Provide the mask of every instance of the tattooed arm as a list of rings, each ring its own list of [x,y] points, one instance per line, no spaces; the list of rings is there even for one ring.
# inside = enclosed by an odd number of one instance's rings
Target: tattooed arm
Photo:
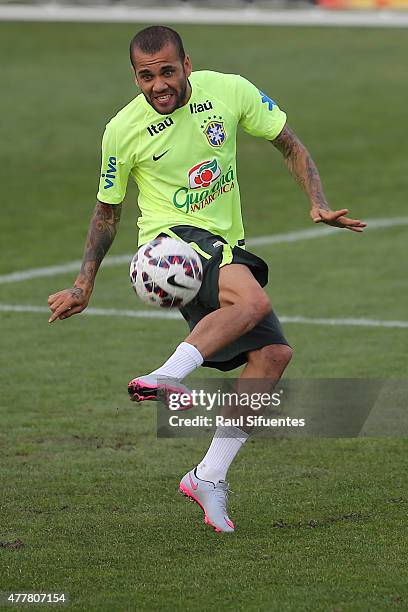
[[[286,164],[291,174],[308,196],[311,204],[311,208],[310,215],[314,223],[322,222],[336,227],[345,228],[357,232],[362,232],[366,224],[361,221],[347,218],[348,209],[343,209],[336,211],[332,211],[327,203],[317,168],[308,151],[296,136],[290,128],[286,125],[278,137],[272,143],[282,154]]]
[[[110,205],[97,201],[89,226],[88,233],[81,268],[73,287],[49,296],[48,303],[52,312],[49,322],[51,323],[58,318],[65,319],[85,309],[88,304],[93,288],[96,275],[100,265],[115,237],[121,214],[122,205]]]

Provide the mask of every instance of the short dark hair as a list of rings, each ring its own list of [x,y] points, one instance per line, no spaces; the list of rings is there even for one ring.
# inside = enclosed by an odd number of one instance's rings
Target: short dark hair
[[[176,49],[181,63],[183,63],[185,58],[185,53],[182,40],[179,34],[174,30],[165,26],[150,26],[137,33],[130,42],[130,59],[134,69],[133,54],[136,48],[144,53],[149,54],[153,54],[158,52],[167,44],[172,44]]]

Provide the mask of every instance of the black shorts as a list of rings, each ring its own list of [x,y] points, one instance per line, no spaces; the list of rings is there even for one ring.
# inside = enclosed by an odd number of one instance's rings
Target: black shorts
[[[186,306],[179,309],[192,331],[199,321],[207,315],[220,308],[219,297],[219,270],[224,264],[231,263],[244,264],[249,268],[260,285],[264,287],[268,280],[268,266],[262,259],[237,246],[231,248],[223,238],[206,230],[190,226],[178,226],[170,228],[171,232],[192,246],[199,253],[203,268],[203,281],[200,290],[195,298]],[[284,335],[278,318],[273,311],[251,330],[204,361],[203,366],[216,368],[222,371],[229,371],[246,363],[248,352],[272,344],[278,344],[289,345]]]

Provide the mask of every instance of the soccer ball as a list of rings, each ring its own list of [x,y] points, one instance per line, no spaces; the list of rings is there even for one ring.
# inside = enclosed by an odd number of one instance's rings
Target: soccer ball
[[[142,246],[134,256],[130,265],[130,277],[133,288],[142,301],[150,305],[168,308],[185,306],[195,297],[201,287],[202,279],[202,265],[199,255],[186,242],[167,237],[160,237]]]

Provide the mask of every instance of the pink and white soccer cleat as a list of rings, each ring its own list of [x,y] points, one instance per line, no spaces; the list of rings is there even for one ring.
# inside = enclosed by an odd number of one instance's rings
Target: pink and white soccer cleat
[[[218,481],[217,485],[212,482],[199,479],[196,475],[196,468],[187,473],[182,479],[179,486],[179,491],[189,498],[195,501],[202,509],[204,513],[204,522],[214,528],[215,532],[234,532],[235,527],[228,515],[226,508],[229,488],[228,483],[224,481]]]
[[[193,407],[192,395],[190,390],[175,379],[160,377],[153,375],[147,375],[135,378],[128,383],[128,391],[131,401],[139,402],[149,400],[155,400],[162,399],[169,409],[177,411],[187,410]]]

